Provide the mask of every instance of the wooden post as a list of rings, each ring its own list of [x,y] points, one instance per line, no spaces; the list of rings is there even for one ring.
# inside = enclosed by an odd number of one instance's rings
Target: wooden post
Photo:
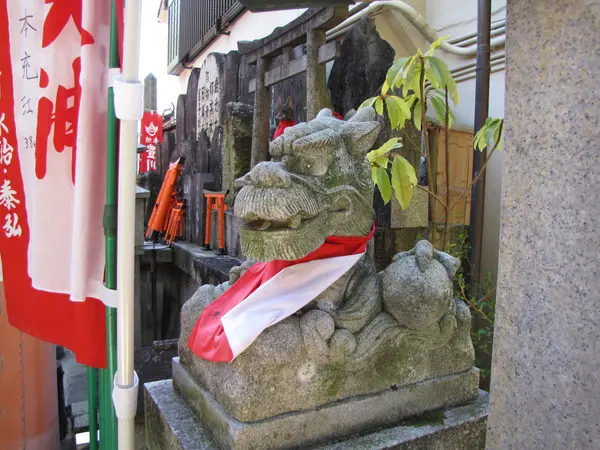
[[[307,117],[309,121],[315,118],[322,108],[326,108],[328,104],[326,88],[326,69],[325,65],[319,63],[319,48],[326,43],[325,29],[310,29],[307,34],[307,63],[306,78],[307,100]]]
[[[257,61],[256,85],[255,92],[254,115],[253,129],[251,159],[251,169],[259,162],[268,160],[269,132],[269,126],[271,99],[271,87],[265,87],[265,74],[267,70],[268,58],[263,57],[259,57]]]
[[[30,449],[59,450],[59,431],[56,354],[55,346],[32,337],[11,326],[8,320],[3,284],[0,280],[0,449]]]

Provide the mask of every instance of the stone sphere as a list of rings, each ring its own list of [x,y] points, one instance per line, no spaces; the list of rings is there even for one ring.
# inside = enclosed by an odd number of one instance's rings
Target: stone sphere
[[[415,248],[414,254],[408,253],[399,255],[394,262],[379,274],[383,289],[383,303],[385,310],[395,318],[401,325],[411,329],[420,329],[425,328],[439,321],[448,311],[451,305],[453,294],[452,281],[445,266],[433,257],[433,247],[428,242],[422,241]]]

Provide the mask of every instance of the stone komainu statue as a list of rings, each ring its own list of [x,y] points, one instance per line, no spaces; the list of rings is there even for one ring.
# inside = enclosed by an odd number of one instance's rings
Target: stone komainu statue
[[[252,264],[251,260],[232,270],[230,281],[219,286],[203,285],[184,306],[182,312],[182,331],[179,348],[181,365],[191,378],[210,393],[239,422],[254,422],[287,413],[309,410],[340,400],[375,394],[461,373],[454,386],[455,394],[422,400],[424,411],[456,404],[477,394],[478,375],[472,368],[474,353],[470,337],[470,311],[463,302],[453,298],[452,280],[459,264],[455,258],[435,250],[428,241],[420,241],[411,251],[397,254],[389,267],[378,274],[375,269],[372,241],[364,255],[349,271],[297,313],[267,329],[232,364],[212,363],[197,357],[186,347],[191,331],[202,310],[233,284]],[[364,236],[370,232],[373,223],[371,170],[365,156],[375,142],[379,129],[374,110],[365,107],[347,122],[335,119],[330,110],[323,110],[315,120],[289,128],[269,146],[273,161],[258,164],[245,178],[246,184],[235,199],[234,211],[248,224],[241,232],[243,253],[253,260],[297,260],[319,248],[328,236]]]

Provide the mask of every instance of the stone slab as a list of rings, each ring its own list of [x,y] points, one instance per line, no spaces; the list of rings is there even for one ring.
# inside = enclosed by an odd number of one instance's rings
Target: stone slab
[[[480,390],[478,397],[472,402],[463,406],[451,408],[430,416],[402,422],[392,427],[364,435],[355,436],[346,440],[324,444],[312,448],[316,450],[385,450],[393,449],[406,450],[475,450],[484,449],[486,423],[488,412],[488,394]],[[176,393],[171,379],[144,384],[146,431],[147,446],[149,450],[221,450],[201,420],[197,418],[181,396]]]
[[[600,313],[598,293],[600,241],[600,117],[597,110],[600,98],[600,3],[576,1],[508,0],[507,7],[509,25],[506,44],[506,126],[503,148],[505,156],[502,197],[499,269],[491,387],[491,409],[487,447],[498,450],[525,449],[600,449]]]
[[[214,251],[205,249],[198,245],[183,241],[173,243],[173,260],[174,264],[201,284],[219,284],[229,280],[229,272],[232,267],[241,265],[241,261],[226,255],[219,255]]]
[[[406,210],[403,210],[395,196],[391,201],[391,228],[423,228],[428,227],[429,207],[429,195],[426,191],[416,188],[413,191],[413,197],[409,206]]]
[[[184,366],[179,363],[179,358],[173,358],[173,382],[176,389],[198,417],[203,417],[205,424],[222,448],[274,450],[284,448],[292,448],[298,445],[306,446],[354,434],[359,431],[363,432],[394,424],[405,418],[448,407],[469,402],[477,396],[478,388],[479,370],[474,368],[469,371],[398,388],[394,386],[390,388],[372,395],[365,395],[327,404],[316,409],[285,414],[256,422],[246,423],[234,419],[224,407],[216,401],[212,394],[194,381]]]

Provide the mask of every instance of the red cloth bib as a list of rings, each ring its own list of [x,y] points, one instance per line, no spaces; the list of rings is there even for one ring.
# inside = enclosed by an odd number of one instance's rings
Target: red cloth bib
[[[275,260],[267,263],[257,263],[252,266],[226,291],[203,311],[196,323],[188,341],[188,347],[199,357],[206,360],[216,362],[231,362],[234,357],[221,321],[222,317],[243,301],[251,294],[285,268],[311,261],[365,253],[367,244],[374,234],[375,225],[367,236],[357,237],[344,237],[334,236],[328,237],[323,245],[316,250],[300,260],[292,261]],[[305,281],[310,284],[310,279]]]

